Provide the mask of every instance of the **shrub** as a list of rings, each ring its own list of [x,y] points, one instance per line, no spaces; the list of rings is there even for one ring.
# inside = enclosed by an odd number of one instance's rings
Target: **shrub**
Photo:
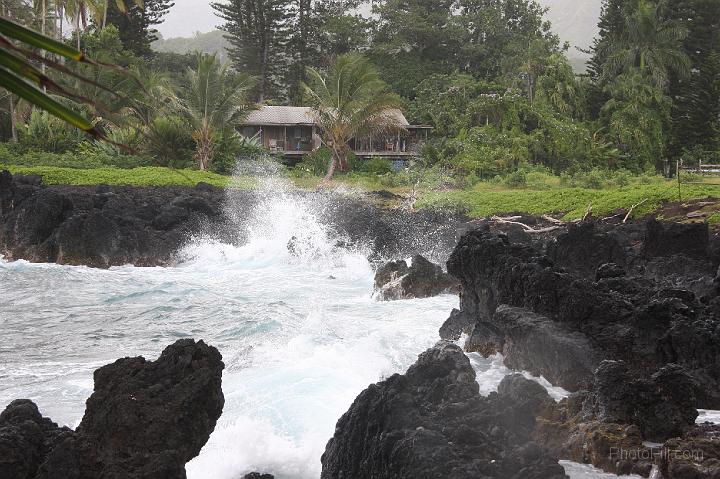
[[[597,169],[593,169],[586,173],[579,176],[578,180],[580,186],[587,189],[602,189],[605,185],[605,176],[602,171]]]
[[[193,165],[193,155],[195,144],[186,123],[176,117],[156,117],[148,129],[146,140],[142,147],[143,151],[153,158],[158,165],[180,168],[185,168]]]
[[[322,147],[304,156],[301,162],[296,165],[295,169],[301,172],[310,174],[316,176],[322,176],[327,173],[327,171],[332,155],[331,151],[327,147]]]
[[[257,139],[251,138],[247,138],[237,133],[232,134],[220,139],[216,142],[213,160],[210,166],[211,171],[222,174],[231,174],[235,169],[239,161],[250,161],[255,160],[270,154],[261,145]]]
[[[525,172],[522,170],[518,170],[510,174],[505,177],[504,182],[505,185],[510,188],[525,188],[527,185],[527,178]]]
[[[146,166],[152,161],[148,158],[130,155],[118,156],[113,156],[106,153],[90,150],[84,151],[82,146],[77,152],[56,153],[43,151],[29,151],[25,153],[18,153],[16,149],[0,144],[0,164],[33,167],[39,167],[43,166],[82,169],[102,168],[111,166],[126,169]]]
[[[20,141],[20,145],[27,150],[38,150],[58,153],[73,150],[85,140],[85,136],[83,132],[54,117],[43,111],[36,111],[31,113],[28,123],[24,125],[19,125]]]
[[[391,160],[376,157],[371,159],[360,162],[359,169],[364,172],[377,175],[382,175],[390,173],[393,173],[393,164]]]
[[[471,211],[471,206],[461,198],[457,198],[448,196],[440,196],[424,203],[422,207],[432,210],[447,212],[458,214],[467,214]]]

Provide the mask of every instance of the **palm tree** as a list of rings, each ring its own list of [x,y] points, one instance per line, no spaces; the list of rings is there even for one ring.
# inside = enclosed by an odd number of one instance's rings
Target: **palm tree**
[[[346,54],[338,57],[334,65],[326,75],[312,68],[307,69],[308,84],[303,84],[304,92],[313,106],[322,141],[332,152],[332,158],[325,180],[329,182],[338,167],[342,171],[346,171],[348,167],[347,157],[350,149],[348,143],[350,139],[364,137],[402,129],[397,118],[390,110],[399,106],[399,97],[389,91],[389,87],[381,80],[377,71],[364,56],[357,54]]]
[[[604,73],[606,78],[610,80],[623,71],[627,71],[633,68],[638,68],[642,74],[649,73],[658,87],[666,88],[668,81],[668,77],[671,72],[681,76],[686,76],[690,70],[690,61],[683,47],[683,41],[688,35],[687,29],[677,22],[664,17],[663,10],[665,5],[665,1],[653,2],[641,0],[636,9],[631,15],[626,16],[624,30],[618,39],[609,46],[610,50]]]
[[[176,102],[179,111],[191,125],[193,138],[196,144],[195,160],[201,170],[207,170],[212,162],[215,141],[234,133],[234,128],[249,110],[247,95],[254,82],[249,76],[232,72],[229,68],[229,64],[221,64],[216,54],[198,54],[198,70],[188,70],[185,83]]]
[[[670,112],[671,100],[662,88],[655,84],[650,76],[636,68],[620,75],[611,83],[606,86],[605,90],[612,98],[602,107],[601,116],[615,142],[618,149],[628,154],[635,161],[639,160],[639,164],[627,165],[637,170],[649,168],[661,158],[665,145],[665,131],[670,120]]]

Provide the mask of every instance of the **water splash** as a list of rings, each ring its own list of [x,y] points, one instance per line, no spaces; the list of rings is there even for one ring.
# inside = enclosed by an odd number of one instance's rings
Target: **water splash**
[[[438,329],[458,300],[452,296],[382,303],[371,299],[373,272],[362,246],[351,245],[320,219],[326,217],[328,195],[298,195],[282,177],[278,164],[242,162],[237,173],[258,176],[261,188],[256,192],[229,191],[226,211],[243,242],[235,245],[217,240],[212,231],[191,241],[182,252],[182,262],[173,268],[116,267],[108,270],[0,261],[0,335],[0,405],[22,396],[35,400],[43,413],[62,424],[75,426],[83,415],[85,400],[91,394],[93,370],[120,357],[142,355],[154,359],[166,345],[184,336],[202,339],[220,349],[226,366],[222,381],[226,402],[223,414],[202,454],[187,465],[189,479],[235,479],[252,470],[272,472],[280,479],[318,479],[320,472],[320,457],[336,423],[358,394],[370,384],[397,372],[404,372],[422,352],[436,342]],[[505,372],[492,360],[487,369],[490,376]]]

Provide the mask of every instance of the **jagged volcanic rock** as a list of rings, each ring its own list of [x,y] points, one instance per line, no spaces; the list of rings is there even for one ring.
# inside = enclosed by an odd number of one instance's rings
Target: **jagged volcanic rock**
[[[666,442],[662,456],[661,471],[665,479],[715,479],[720,477],[720,425],[704,425],[696,428],[681,438],[675,438]]]
[[[424,254],[444,261],[456,243],[458,234],[467,221],[466,217],[424,210],[416,212],[378,207],[369,198],[352,198],[331,192],[292,191],[281,194],[274,190],[220,189],[201,183],[194,187],[144,187],[43,185],[38,176],[11,175],[8,171],[0,171],[0,253],[10,260],[23,259],[30,261],[103,267],[130,264],[141,266],[167,265],[176,261],[176,251],[196,233],[230,244],[243,244],[247,239],[246,225],[259,203],[265,201],[298,201],[312,210],[312,214],[328,228],[332,236],[342,239],[343,246],[360,246],[375,263],[393,257],[409,257],[416,254]]]
[[[224,220],[220,206],[224,200],[224,191],[216,188],[163,188],[42,186],[36,177],[26,177],[2,171],[0,177],[0,252],[9,259],[25,259],[30,261],[107,267],[115,265],[133,264],[141,266],[172,263],[174,253],[186,240],[189,233],[203,226]]]
[[[669,362],[683,366],[704,389],[696,394],[699,406],[712,409],[720,406],[720,321],[716,288],[699,287],[696,275],[701,275],[703,285],[712,285],[717,260],[706,256],[702,270],[695,269],[693,275],[666,277],[661,281],[650,272],[650,277],[641,276],[648,253],[641,243],[635,245],[633,256],[626,247],[626,264],[632,264],[627,276],[601,274],[598,282],[588,270],[574,273],[553,263],[542,248],[525,244],[511,244],[506,237],[481,229],[464,235],[448,262],[448,272],[461,281],[461,309],[452,319],[461,326],[474,319],[477,329],[467,345],[474,350],[490,353],[499,345],[502,353],[520,337],[530,338],[534,335],[547,339],[535,344],[528,340],[514,350],[514,356],[521,359],[510,366],[525,368],[536,374],[546,374],[571,391],[581,389],[593,381],[592,372],[601,359],[624,360],[633,374],[649,377]],[[496,314],[502,304],[527,310],[523,316],[515,310],[503,309],[501,314]],[[598,243],[601,233],[586,234],[592,244]],[[645,237],[633,229],[634,239]],[[648,232],[656,231],[651,221]],[[616,232],[613,241],[624,236]],[[713,273],[702,277],[704,269]],[[601,265],[599,269],[605,271],[609,268]],[[507,311],[515,311],[511,318]]]
[[[671,437],[680,436],[693,426],[698,415],[696,405],[695,390],[699,387],[682,367],[672,364],[663,367],[649,378],[632,378],[624,361],[602,361],[595,374],[595,382],[593,393],[585,405],[588,413],[602,422],[637,425],[644,438],[651,441],[663,441]]]
[[[69,428],[61,428],[49,419],[41,416],[36,405],[31,400],[14,400],[0,415],[0,477],[7,479],[27,479],[34,478],[39,466],[52,449],[64,438],[74,434]]]
[[[673,225],[652,220],[625,224],[584,223],[548,239],[544,245],[537,241],[516,243],[483,227],[465,234],[448,261],[448,272],[461,281],[461,303],[440,332],[456,340],[462,332],[470,334],[464,348],[490,355],[500,351],[509,367],[531,371],[576,393],[552,407],[538,411],[532,436],[536,443],[565,459],[594,464],[610,472],[648,476],[661,457],[642,441],[667,442],[666,448],[704,448],[710,460],[665,460],[666,477],[714,477],[717,463],[715,432],[696,428],[697,407],[720,409],[720,310],[717,237],[709,238],[707,224]],[[622,450],[630,454],[626,457],[610,454]]]
[[[446,293],[457,293],[458,282],[442,270],[440,266],[431,262],[421,255],[416,255],[412,257],[410,266],[404,260],[392,261],[379,268],[375,276],[375,290],[378,298],[382,300],[394,300],[431,297]]]
[[[30,401],[22,400],[12,402],[0,416],[0,476],[4,478],[75,479],[121,478],[126,479],[185,479],[185,464],[199,453],[211,434],[222,411],[224,399],[221,387],[221,376],[224,365],[219,351],[201,341],[183,339],[166,348],[156,361],[148,361],[141,357],[121,359],[95,371],[95,391],[88,400],[85,414],[76,431],[58,427],[47,418],[42,418],[35,405]]]
[[[337,423],[335,435],[329,442],[322,458],[322,479],[349,478],[357,479],[464,478],[542,479],[565,478],[564,470],[555,459],[529,440],[534,426],[534,411],[525,402],[536,404],[527,396],[522,403],[514,399],[520,399],[519,387],[507,386],[514,394],[502,397],[494,393],[488,398],[481,397],[473,368],[460,348],[450,343],[440,343],[421,355],[416,363],[403,375],[395,375],[382,382],[372,385],[358,396],[352,406]]]

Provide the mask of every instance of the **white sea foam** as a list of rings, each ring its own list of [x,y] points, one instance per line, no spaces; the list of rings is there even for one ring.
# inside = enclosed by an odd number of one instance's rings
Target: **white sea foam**
[[[507,374],[519,373],[523,374],[526,378],[537,382],[544,387],[555,401],[559,401],[571,394],[562,387],[552,385],[548,380],[541,376],[535,376],[526,371],[515,371],[508,368],[503,364],[504,357],[499,353],[495,355],[485,358],[479,353],[468,353],[467,355],[472,365],[476,372],[476,379],[480,387],[480,391],[482,395],[486,396],[491,392],[496,392],[501,381]]]
[[[250,216],[246,244],[240,247],[198,237],[182,251],[183,262],[172,268],[117,267],[109,270],[0,261],[0,359],[0,405],[22,396],[35,400],[44,414],[61,423],[76,426],[84,411],[85,400],[92,391],[92,371],[123,356],[157,357],[165,346],[184,336],[202,339],[219,348],[226,366],[223,378],[225,409],[208,443],[187,468],[190,479],[235,479],[252,470],[271,472],[281,479],[318,479],[320,471],[320,457],[339,417],[368,384],[405,370],[422,351],[436,343],[438,329],[458,300],[450,295],[422,300],[383,302],[372,300],[372,269],[362,250],[340,247],[330,231],[317,219],[323,207],[287,194],[269,170],[261,200],[253,211],[241,211],[230,196],[227,206],[238,215]],[[486,360],[470,354],[484,394],[491,392],[508,372],[499,356]],[[267,166],[256,165],[255,171],[268,171]],[[555,398],[565,393],[549,388]]]

